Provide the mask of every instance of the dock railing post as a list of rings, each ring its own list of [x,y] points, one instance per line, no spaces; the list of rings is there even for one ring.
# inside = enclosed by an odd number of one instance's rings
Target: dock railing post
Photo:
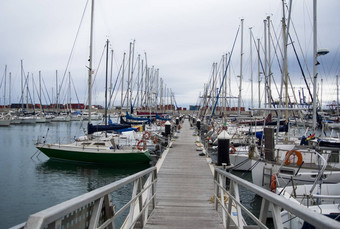
[[[218,197],[219,193],[218,182],[219,184],[218,178],[218,174],[215,170],[214,174],[215,186],[214,184],[215,188],[214,187],[215,191],[215,196],[214,198],[216,212],[218,209]]]
[[[155,209],[156,205],[156,195],[155,197],[156,192],[156,188],[157,174],[157,170],[154,170],[152,173],[152,194],[153,198],[152,203],[153,203],[152,205],[152,209]]]
[[[142,225],[144,225],[144,216],[145,212],[144,212],[141,211],[143,210],[143,201],[142,196],[141,194],[138,198],[139,206],[139,213],[141,213],[142,212],[142,213],[140,219],[141,226]],[[142,188],[142,178],[140,178],[139,177],[138,182],[137,194],[140,194],[142,190],[143,186]]]

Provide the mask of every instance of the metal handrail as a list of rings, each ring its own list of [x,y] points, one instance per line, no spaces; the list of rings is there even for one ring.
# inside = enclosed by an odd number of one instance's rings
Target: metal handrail
[[[248,216],[254,220],[258,227],[263,228],[267,228],[265,225],[268,211],[271,204],[272,208],[272,215],[275,228],[282,228],[282,222],[280,214],[282,208],[285,210],[309,223],[317,228],[340,228],[340,223],[321,214],[317,213],[302,205],[289,201],[282,196],[276,194],[236,176],[221,169],[215,167],[215,205],[217,210],[219,205],[221,205],[223,219],[223,223],[227,229],[231,223],[232,224],[240,229],[247,225],[241,225],[242,214],[240,209],[242,209]],[[262,198],[260,217],[253,218],[256,217],[248,211],[246,211],[240,200],[238,190],[238,185],[239,185],[256,194]],[[232,207],[236,208],[237,213],[236,220],[231,218],[231,211]],[[230,180],[229,190],[226,189],[223,184],[226,180],[226,178]],[[228,206],[224,206],[224,202],[222,197],[228,196]],[[219,194],[221,197],[221,201],[219,201]]]
[[[133,226],[141,215],[145,216],[143,220],[147,220],[149,212],[147,210],[150,204],[154,209],[155,205],[155,195],[156,197],[155,187],[157,180],[157,171],[155,166],[142,171],[112,183],[82,195],[34,214],[30,216],[25,224],[17,225],[15,228],[37,229],[46,227],[51,228],[61,228],[62,225],[72,222],[71,224],[80,223],[81,219],[85,225],[85,228],[100,228],[104,225],[114,229],[114,221],[120,213],[122,213],[121,209],[126,209],[130,206],[138,206],[139,211],[137,217],[132,215],[132,219],[128,227],[133,227]],[[130,183],[134,183],[133,190],[137,190],[132,193],[131,200],[117,211],[116,212],[111,200],[111,193]],[[143,198],[143,194],[147,193],[147,198]],[[143,184],[143,178],[147,178],[145,183]],[[74,225],[73,227],[79,228],[79,226]]]

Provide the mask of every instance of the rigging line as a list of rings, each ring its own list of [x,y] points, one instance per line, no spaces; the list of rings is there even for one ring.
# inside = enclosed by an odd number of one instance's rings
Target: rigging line
[[[33,100],[31,94],[31,90],[30,92],[29,87],[27,87],[28,83],[29,77],[29,72],[26,78],[26,81],[25,85],[27,88],[27,93],[28,91],[29,98],[31,102],[31,104],[33,105],[33,109],[35,113],[35,108],[33,104]],[[28,110],[28,107],[27,108]]]
[[[49,95],[47,89],[46,85],[44,81],[44,79],[42,76],[42,80],[44,87],[45,91],[43,90],[42,90],[44,95],[45,101],[46,103],[47,101],[50,105],[52,103]],[[46,97],[47,94],[47,99]]]
[[[72,77],[71,76],[71,81],[76,97],[79,105],[80,101],[77,93],[74,82]]]
[[[109,99],[109,106],[111,111],[113,105],[114,105],[118,91],[117,93],[114,93],[116,88],[116,86],[120,87],[120,81],[118,85],[117,86],[118,78],[120,73],[119,72],[116,78],[114,86],[111,90],[111,95]],[[114,95],[114,99],[113,97]]]
[[[340,60],[337,58],[339,52],[340,46],[340,44],[338,44],[335,54],[334,58],[332,58],[332,62],[331,62],[329,70],[328,75],[331,75],[331,70],[332,70],[336,60]]]
[[[335,57],[333,59],[335,63],[336,60],[340,60],[337,58],[338,52],[339,54],[340,45],[340,44],[339,44],[336,51]],[[340,70],[340,61],[339,61],[337,66],[335,70],[336,75]],[[333,62],[332,65],[333,67]]]
[[[42,92],[45,100],[46,105],[47,104],[51,104],[50,100],[49,102],[49,97],[48,96],[50,95],[48,95],[45,83],[43,81],[43,83],[45,87],[46,93],[43,88]],[[41,80],[44,81],[43,77]],[[47,93],[47,97],[46,95]]]
[[[254,36],[252,36],[254,44],[255,44],[255,48],[258,54],[260,51],[260,47],[258,47],[258,45],[256,43]],[[269,88],[268,87],[268,83],[266,77],[265,78],[265,89],[268,93]],[[259,60],[261,68],[263,73],[265,72],[264,69],[264,68],[261,58]],[[272,98],[268,98],[273,102],[274,102],[273,96],[270,97]],[[276,115],[278,115],[277,111],[275,110]],[[262,50],[263,52],[263,47]],[[275,108],[275,105],[274,106]]]
[[[225,70],[221,86],[220,85],[219,91],[217,95],[216,101],[212,112],[210,120],[211,120],[212,116],[213,117],[216,107],[220,93],[223,86],[223,83],[227,73],[228,68],[230,63],[231,57],[233,53],[236,42],[240,28],[240,26],[239,26],[235,37],[231,52],[229,56],[228,62]],[[209,121],[209,125],[210,123],[212,121]]]
[[[208,106],[210,102],[211,97],[212,95],[213,85],[212,86],[211,83],[213,82],[214,72],[214,64],[213,62],[213,66],[211,70],[211,71],[210,75],[211,74],[209,82],[207,85],[207,93],[208,91],[209,89],[209,92],[209,94],[207,94],[207,97],[209,98],[205,98],[205,100],[203,102],[204,107],[202,108],[204,109],[203,113],[203,117],[205,117],[205,115],[207,112],[208,108],[205,106]],[[210,91],[209,88],[210,86],[211,85],[211,86],[212,90],[211,88]]]
[[[110,99],[111,101],[116,88],[117,84],[117,82],[121,73],[121,72],[123,65],[123,61],[122,64],[120,66],[116,79],[114,86],[111,91],[111,95]],[[120,85],[119,83],[118,88]],[[115,100],[116,99],[113,100],[114,102]]]
[[[7,66],[4,71],[2,79],[0,84],[0,88],[1,88],[3,83],[6,76],[6,70]]]
[[[279,58],[277,51],[277,47],[278,47],[281,55],[281,58],[283,58],[283,56],[281,48],[278,42],[279,40],[275,31],[273,29],[275,37],[277,42],[276,43],[277,46],[273,46],[274,48],[275,57],[276,57],[280,71],[281,74],[282,72],[282,67],[280,63]],[[292,85],[291,79],[288,72],[288,78],[291,88],[294,98],[295,102],[297,102],[297,101],[294,89]],[[278,94],[280,94],[276,83],[274,78],[272,78],[273,80]],[[289,102],[291,106],[292,106],[290,97],[288,97]],[[273,44],[274,42],[274,40],[272,36],[270,37]],[[291,40],[292,45],[294,45],[292,39]],[[271,22],[272,27],[273,27],[273,23]],[[279,96],[281,101],[282,98]],[[290,36],[290,32],[289,35],[290,39],[291,38]],[[280,34],[281,36],[281,33]]]
[[[81,18],[80,23],[78,27],[75,39],[72,46],[71,52],[69,56],[65,70],[63,76],[61,84],[59,86],[59,92],[60,92],[65,78],[68,71],[69,66],[71,61],[76,44],[80,30],[81,26],[82,25],[85,14],[89,0],[87,0],[84,8],[83,13]]]
[[[299,58],[296,51],[295,46],[292,39],[291,35],[289,33],[289,38],[291,42],[293,49],[294,52],[297,60],[305,83],[311,99],[311,101],[313,101],[313,97],[311,91],[307,82],[307,80],[304,72]]]
[[[33,85],[33,93],[35,88],[35,90],[38,96],[40,105],[42,105],[42,102],[41,97],[39,93],[38,88],[35,82],[33,77],[32,76],[33,83],[32,81]],[[42,108],[43,107],[39,108],[42,109]],[[33,102],[35,103],[34,100]]]
[[[100,58],[96,72],[94,76],[94,78],[92,82],[91,83],[91,87],[93,88],[94,83],[97,77],[99,71],[97,70],[100,68],[103,57],[105,53],[106,48],[106,44],[105,43],[102,54]]]
[[[293,28],[294,32],[296,36],[296,39],[298,43],[302,57],[303,57],[304,62],[309,78],[311,84],[313,82],[311,74],[307,63],[306,58],[303,51],[299,38],[297,34],[297,32],[294,24],[292,20],[291,23],[291,24]]]

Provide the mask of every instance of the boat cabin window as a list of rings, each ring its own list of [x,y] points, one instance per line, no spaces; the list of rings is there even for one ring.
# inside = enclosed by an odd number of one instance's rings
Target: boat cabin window
[[[315,179],[315,177],[316,179],[318,175],[316,173],[315,175],[311,175],[311,178]],[[322,175],[322,179],[327,179],[327,175],[323,174],[325,175]]]
[[[86,142],[85,142],[81,144],[87,146],[91,144],[92,143]]]
[[[295,171],[292,169],[280,169],[279,172],[280,173],[291,175],[295,174]]]
[[[95,146],[105,146],[105,143],[103,142],[97,142],[92,144]]]
[[[328,159],[329,164],[330,162],[335,163],[339,163],[339,151],[331,151],[331,153]]]

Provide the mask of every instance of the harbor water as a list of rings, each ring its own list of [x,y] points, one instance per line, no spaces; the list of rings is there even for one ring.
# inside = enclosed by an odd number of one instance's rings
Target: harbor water
[[[0,127],[0,153],[1,157],[0,164],[0,181],[1,185],[0,194],[0,228],[8,228],[26,221],[30,215],[47,208],[128,176],[142,170],[146,169],[149,165],[142,165],[130,167],[112,167],[100,165],[96,165],[73,163],[69,163],[51,160],[43,154],[38,152],[34,145],[38,136],[47,136],[48,142],[66,142],[77,136],[85,134],[81,130],[79,122],[52,122],[47,123],[28,125],[12,125],[8,127]],[[125,187],[117,192],[112,198],[116,204],[117,209],[131,198],[131,188]]]

